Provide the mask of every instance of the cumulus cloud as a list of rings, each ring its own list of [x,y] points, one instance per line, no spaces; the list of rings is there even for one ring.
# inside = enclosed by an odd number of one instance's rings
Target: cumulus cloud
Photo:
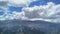
[[[47,5],[43,5],[31,7],[23,7],[22,11],[20,12],[15,11],[11,14],[6,14],[5,18],[3,18],[7,20],[8,19],[9,20],[14,19],[27,20],[33,20],[31,21],[40,20],[52,22],[60,22],[59,19],[60,21],[60,4],[57,5],[52,2],[48,2]]]
[[[37,0],[0,0],[0,9],[1,9],[5,11],[1,11],[6,13],[10,11],[8,10],[9,8],[9,6],[20,7],[28,7],[28,5],[32,2]]]
[[[10,16],[12,15],[7,13],[9,12],[8,8],[9,10],[8,6],[12,6],[21,7],[26,7],[27,6],[32,2],[36,0],[0,0],[0,12],[3,12],[3,15],[0,15],[0,20],[2,20],[2,17],[6,16],[4,15],[8,16],[4,18],[5,19],[9,19],[7,17],[10,17],[12,18],[10,19],[14,19]],[[13,13],[14,13],[14,12],[13,11]]]
[[[30,19],[35,18],[42,18],[46,19],[47,18],[51,18],[52,16],[53,15],[54,15],[57,8],[56,6],[56,9],[54,3],[49,2],[49,4],[41,6],[37,6],[24,8],[22,9],[25,13],[25,17],[32,18]],[[58,12],[58,11],[57,10],[57,12]]]
[[[9,4],[10,5],[18,7],[24,7],[28,6],[31,2],[36,1],[34,0],[8,0]]]
[[[25,7],[27,6],[32,2],[37,0],[0,0],[0,6],[10,6],[21,7]]]
[[[7,6],[11,6],[20,7],[26,7],[27,6],[32,2],[37,0],[0,0],[0,13],[4,12],[3,13],[5,14],[1,15],[0,14],[0,18],[1,18],[9,12],[9,9],[8,11],[9,7]],[[10,15],[10,14],[9,13],[9,15]]]
[[[48,21],[53,22],[51,21],[55,22],[59,22],[60,16],[60,4],[56,5],[54,3],[51,2],[47,3],[47,5],[42,5],[38,6],[30,7],[23,8],[21,13],[14,13],[18,15],[16,15],[18,18],[22,18],[22,19],[26,18],[26,20],[41,20]],[[18,16],[19,16],[20,17],[18,17]]]
[[[60,22],[59,19],[60,21],[60,4],[57,5],[52,2],[48,2],[50,3],[47,3],[47,5],[43,5],[31,7],[23,8],[24,14],[25,12],[25,17],[29,18],[31,20],[32,19],[33,20],[41,20],[53,22]],[[36,19],[36,18],[37,18],[38,19]]]

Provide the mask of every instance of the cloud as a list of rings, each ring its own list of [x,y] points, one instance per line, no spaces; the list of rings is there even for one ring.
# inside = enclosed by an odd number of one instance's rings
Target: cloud
[[[52,22],[60,22],[59,19],[60,21],[60,4],[57,5],[52,2],[48,2],[47,5],[43,5],[31,7],[23,8],[23,10],[25,13],[25,17],[29,18],[31,20],[42,20]]]
[[[6,15],[8,11],[7,2],[6,0],[0,0],[0,20],[5,20],[5,17],[4,19],[5,13]]]
[[[12,18],[11,14],[8,14],[9,11],[8,9],[10,8],[8,6],[15,6],[15,7],[25,7],[28,6],[32,2],[36,0],[0,0],[0,12],[3,12],[4,14],[3,15],[0,15],[0,20],[2,20],[2,19],[5,20],[5,19],[8,19],[9,16],[11,19],[14,19]],[[4,16],[6,16],[5,18]],[[14,12],[13,12],[14,13]],[[16,15],[17,15],[17,14]],[[3,17],[4,17],[4,18]]]
[[[28,6],[31,2],[36,1],[34,0],[8,0],[9,4],[9,5],[19,7],[24,7]]]
[[[8,3],[7,0],[0,0],[0,20],[2,20],[2,17],[8,12]],[[3,13],[3,14],[2,13]],[[2,14],[2,15],[1,14]]]
[[[17,16],[17,18],[25,19],[26,17],[26,20],[41,20],[53,22],[59,22],[60,18],[60,4],[57,5],[52,2],[48,2],[47,5],[42,5],[38,6],[30,7],[23,8],[21,13],[14,12],[16,13],[13,15]]]
[[[54,4],[55,3],[50,2],[46,5],[40,6],[29,7],[21,9],[24,11],[25,15],[25,17],[32,18],[30,19],[35,18],[42,18],[46,19],[47,18],[51,18],[53,14],[54,15],[55,14],[55,10],[58,8],[56,6],[56,9]],[[58,12],[59,11],[57,11],[57,12]]]
[[[9,10],[9,6],[20,7],[26,7],[27,6],[32,2],[36,0],[0,0],[0,14],[2,11],[3,15],[0,15],[0,20],[2,20],[2,17],[6,16],[4,15],[8,16],[4,18],[4,20],[8,18],[7,17],[10,17],[12,18],[10,19],[14,19],[11,17],[9,13],[9,15],[5,15],[8,14]]]
[[[2,7],[3,6],[7,6],[7,2],[8,4],[7,0],[0,0],[0,6]]]
[[[17,19],[24,20],[32,20],[30,21],[40,20],[52,22],[60,22],[59,19],[60,21],[60,4],[57,5],[52,2],[48,2],[47,5],[43,5],[31,7],[23,7],[22,11],[20,12],[15,11],[11,14],[6,14],[6,17],[5,15],[4,19],[9,20]]]
[[[27,6],[32,2],[37,0],[0,0],[0,6],[10,6],[21,7],[25,7]]]

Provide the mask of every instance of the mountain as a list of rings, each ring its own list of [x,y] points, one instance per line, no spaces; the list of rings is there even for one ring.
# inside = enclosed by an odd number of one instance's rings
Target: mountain
[[[37,20],[35,21],[22,20],[7,20],[3,21],[0,21],[0,34],[60,34],[60,23],[55,23],[44,21]]]

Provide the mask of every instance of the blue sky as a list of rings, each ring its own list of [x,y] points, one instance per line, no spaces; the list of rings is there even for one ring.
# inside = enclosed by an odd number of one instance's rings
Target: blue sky
[[[60,4],[60,0],[36,0],[38,1],[31,2],[29,6],[30,7],[32,7],[36,5],[37,6],[44,5],[48,2],[54,2],[56,4]],[[16,11],[20,12],[22,8],[23,7],[18,7],[10,6],[9,9],[11,12]]]
[[[0,0],[0,8],[3,10],[0,10],[0,20],[4,20],[9,19],[10,20],[11,19],[15,19],[28,20],[43,20],[53,22],[51,21],[58,22],[60,21],[60,13],[59,15],[60,11],[60,0]]]

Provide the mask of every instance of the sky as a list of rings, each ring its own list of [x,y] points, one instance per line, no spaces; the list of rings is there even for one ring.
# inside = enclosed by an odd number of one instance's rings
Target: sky
[[[49,2],[54,2],[56,4],[60,4],[60,0],[36,0],[38,1],[31,2],[29,6],[29,7],[33,7],[34,5],[38,6],[42,5],[46,5],[48,1]],[[19,11],[17,12],[21,11],[22,7],[18,7],[10,6],[9,9],[11,11]]]
[[[40,20],[52,22],[60,22],[59,19],[60,21],[60,13],[59,15],[60,11],[60,0],[0,0],[0,20],[12,20],[16,19],[23,20],[32,20],[30,21]]]

